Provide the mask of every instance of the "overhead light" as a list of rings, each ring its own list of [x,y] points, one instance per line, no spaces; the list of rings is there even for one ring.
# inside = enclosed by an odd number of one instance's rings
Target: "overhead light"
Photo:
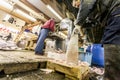
[[[13,6],[6,2],[2,0],[0,0],[0,6],[2,6],[8,9],[13,10]]]
[[[49,5],[47,5],[47,8],[54,14],[61,20],[62,20],[62,18],[53,8]]]
[[[14,10],[17,11],[15,12],[25,17],[34,22],[37,20],[24,12],[18,9]]]

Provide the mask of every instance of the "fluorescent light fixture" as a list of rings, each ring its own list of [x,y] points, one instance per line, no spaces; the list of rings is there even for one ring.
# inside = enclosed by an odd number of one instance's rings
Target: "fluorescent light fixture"
[[[49,5],[47,5],[47,8],[54,14],[61,20],[62,20],[62,18],[53,8]]]
[[[37,20],[24,12],[18,9],[14,10],[19,14],[25,17],[34,22]]]
[[[0,0],[0,6],[2,6],[8,9],[12,10],[13,8],[13,6],[3,0]]]

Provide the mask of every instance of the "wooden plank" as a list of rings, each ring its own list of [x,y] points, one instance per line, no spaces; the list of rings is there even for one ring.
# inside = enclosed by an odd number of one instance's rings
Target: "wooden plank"
[[[33,51],[0,51],[0,71],[4,70],[3,71],[6,73],[4,74],[9,74],[18,72],[22,72],[31,70],[41,68],[45,68],[46,66],[47,59],[48,60],[50,59],[44,56],[41,56],[35,55]]]
[[[19,72],[23,72],[31,70],[37,69],[38,65],[38,63],[23,63],[19,64],[13,64],[5,65],[4,70],[5,74],[9,74]]]
[[[12,60],[13,60],[13,63],[22,63],[20,62],[24,63],[22,62],[27,62],[31,60],[28,60],[16,55],[16,53],[8,53],[8,50],[7,52],[3,54],[4,53],[0,53],[0,55],[4,56],[5,57],[4,60],[5,58],[10,59],[7,61]],[[9,63],[11,63],[10,61]],[[22,54],[21,53],[21,55],[22,55]]]
[[[76,79],[82,80],[82,77],[85,72],[89,70],[88,67],[89,66],[84,66],[80,65],[76,66],[68,65],[62,62],[56,61],[50,60],[52,61],[48,61],[47,64],[47,68],[54,69],[56,71],[58,71],[70,76],[77,78],[75,79],[78,80]]]
[[[41,56],[35,55],[33,51],[12,51],[8,52],[10,51],[6,51],[4,52],[0,52],[0,56],[1,55],[5,57],[2,59],[6,59],[6,58],[10,60],[11,61],[12,59],[13,63],[17,63],[15,62],[20,63],[25,63],[29,62],[27,63],[36,62],[45,62],[49,59],[51,59],[44,56]],[[1,60],[1,59],[0,58],[0,60]],[[3,60],[3,62],[4,62],[4,61]]]
[[[23,62],[21,60],[23,59],[24,62],[25,59],[25,62],[29,62],[27,63],[34,62],[45,62],[49,59],[51,59],[44,56],[35,55],[34,52],[31,51],[30,53],[30,50],[28,54],[28,52],[18,53],[14,53],[19,59],[18,60],[19,62]],[[13,57],[14,59],[14,56]]]
[[[4,64],[12,63],[16,63],[18,62],[14,60],[5,56],[0,54],[0,66]]]
[[[81,78],[79,79],[75,77],[69,75],[65,75],[65,80],[81,80]]]
[[[0,64],[0,70],[1,72],[4,68],[4,65]]]
[[[56,62],[49,62],[51,61],[47,62],[47,68],[54,69],[57,71],[63,72],[63,73],[74,76],[78,76],[78,74],[81,74],[77,71],[79,71],[78,68],[74,68],[66,65],[60,64]],[[81,76],[79,76],[79,77],[80,77]]]
[[[17,63],[15,64],[26,63],[34,63],[38,62],[39,63],[43,62],[43,63],[47,61],[49,59],[47,57],[43,56],[39,56],[34,54],[34,52],[28,51],[0,51],[0,71],[3,69],[4,65],[9,64],[13,64]]]

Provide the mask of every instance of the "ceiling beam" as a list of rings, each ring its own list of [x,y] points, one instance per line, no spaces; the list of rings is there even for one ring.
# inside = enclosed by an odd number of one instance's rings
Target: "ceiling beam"
[[[32,21],[30,21],[30,20],[26,18],[21,15],[17,14],[14,10],[12,11],[2,6],[0,6],[0,10],[1,10],[7,13],[20,19],[23,20],[28,23],[32,23]]]
[[[33,10],[38,13],[42,13],[47,20],[50,19],[48,16],[38,9],[33,5],[26,0],[20,0],[21,2],[29,7]]]

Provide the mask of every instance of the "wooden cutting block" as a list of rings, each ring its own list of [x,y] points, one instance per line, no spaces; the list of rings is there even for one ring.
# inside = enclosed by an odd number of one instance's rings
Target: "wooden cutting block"
[[[66,77],[68,77],[72,80],[83,80],[81,79],[87,75],[89,71],[89,68],[86,64],[85,66],[81,65],[77,66],[67,65],[66,63],[52,60],[51,60],[47,62],[47,68],[49,68],[59,72],[64,73]]]

